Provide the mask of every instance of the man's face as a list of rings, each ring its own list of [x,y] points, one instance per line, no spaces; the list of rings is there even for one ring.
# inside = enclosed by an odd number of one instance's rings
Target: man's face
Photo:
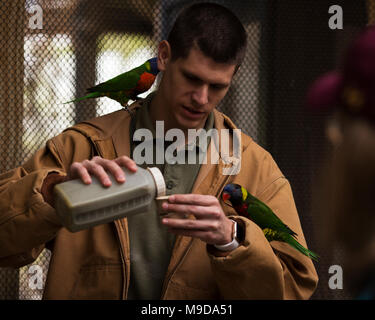
[[[169,127],[179,128],[183,130],[203,128],[206,120],[210,112],[216,107],[226,94],[229,88],[236,66],[233,64],[228,64],[218,63],[203,54],[199,49],[193,48],[186,59],[180,58],[174,61],[169,61],[164,71],[163,80],[160,89],[164,97],[165,103],[162,107],[164,113],[167,117],[169,123]]]

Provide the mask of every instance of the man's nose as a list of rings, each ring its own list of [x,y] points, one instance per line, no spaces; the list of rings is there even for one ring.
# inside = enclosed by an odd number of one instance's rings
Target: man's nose
[[[200,86],[194,90],[192,97],[192,98],[194,102],[195,103],[200,106],[202,105],[206,105],[208,102],[208,85],[202,85]]]

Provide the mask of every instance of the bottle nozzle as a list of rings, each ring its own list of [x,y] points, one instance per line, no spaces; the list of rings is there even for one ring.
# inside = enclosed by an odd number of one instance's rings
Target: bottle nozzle
[[[156,167],[150,167],[152,168],[147,168],[147,169],[151,174],[154,180],[156,187],[156,197],[165,196],[166,192],[166,186],[164,178],[160,170]]]

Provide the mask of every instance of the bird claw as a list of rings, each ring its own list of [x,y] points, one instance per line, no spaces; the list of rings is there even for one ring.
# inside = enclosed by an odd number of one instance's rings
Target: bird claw
[[[125,112],[126,110],[133,119],[134,113],[133,111],[129,109],[129,107],[128,103],[124,103],[123,105],[122,103],[122,107],[125,109]]]

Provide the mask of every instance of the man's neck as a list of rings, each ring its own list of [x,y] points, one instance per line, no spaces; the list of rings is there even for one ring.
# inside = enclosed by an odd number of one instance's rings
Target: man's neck
[[[154,127],[155,127],[155,122],[158,121],[163,121],[165,130],[169,130],[167,128],[168,123],[170,123],[170,120],[168,120],[168,115],[164,114],[162,106],[164,102],[163,103],[162,98],[159,92],[156,92],[150,103],[149,110],[150,117]]]

